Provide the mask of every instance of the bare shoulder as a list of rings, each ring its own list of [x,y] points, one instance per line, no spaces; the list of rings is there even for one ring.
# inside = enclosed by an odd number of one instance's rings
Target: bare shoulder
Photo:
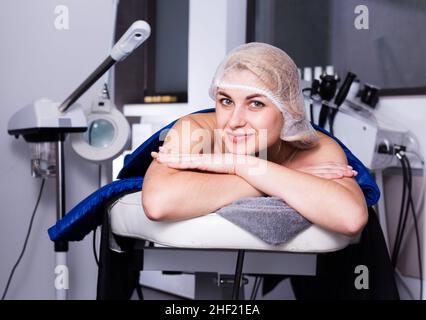
[[[210,113],[205,113],[191,114],[184,117],[189,119],[197,124],[201,127],[205,129],[209,129],[213,130],[215,128],[216,124],[216,117],[215,112],[208,112]]]
[[[326,162],[335,162],[347,164],[347,159],[345,154],[343,150],[337,142],[332,138],[318,131],[319,140],[316,146],[310,149],[304,150],[300,150],[294,160],[293,166],[308,166]]]
[[[210,133],[213,131],[215,123],[215,115],[213,112],[213,117],[209,114],[192,114],[184,116],[177,121],[170,130],[168,130],[164,140],[164,146],[173,152],[186,153],[199,153],[202,148],[211,148],[212,136]]]
[[[184,116],[177,120],[175,124],[171,127],[174,129],[181,129],[185,126],[189,126],[189,131],[192,131],[193,129],[197,129],[201,128],[206,129],[214,128],[215,122],[215,113],[209,113],[207,114],[189,114]]]

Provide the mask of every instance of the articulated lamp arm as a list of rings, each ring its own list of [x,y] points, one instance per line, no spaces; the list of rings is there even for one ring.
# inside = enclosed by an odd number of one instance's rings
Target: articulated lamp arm
[[[61,113],[65,113],[70,106],[82,95],[117,62],[124,60],[129,55],[138,47],[149,38],[151,30],[149,24],[144,21],[140,20],[133,23],[111,50],[111,53],[83,83],[66,99],[62,103],[58,108]]]

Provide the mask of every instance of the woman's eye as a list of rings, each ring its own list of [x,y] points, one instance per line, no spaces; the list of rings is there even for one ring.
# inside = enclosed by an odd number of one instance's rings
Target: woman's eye
[[[230,99],[224,98],[220,100],[221,104],[225,106],[229,106],[233,103],[232,102]]]
[[[254,100],[254,101],[251,102],[251,106],[255,107],[256,108],[260,108],[265,106],[265,104],[259,101]]]

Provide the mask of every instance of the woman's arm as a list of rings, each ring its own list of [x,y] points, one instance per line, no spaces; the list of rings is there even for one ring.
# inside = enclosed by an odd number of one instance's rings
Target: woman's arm
[[[255,159],[255,164],[242,164],[236,166],[236,175],[241,177],[254,187],[269,195],[279,197],[314,224],[329,230],[347,235],[355,235],[363,228],[367,221],[368,215],[364,196],[356,181],[351,178],[346,178],[331,180],[318,177],[267,161],[263,174],[253,174],[249,172],[256,166],[261,166],[263,159]],[[304,161],[309,162],[313,165],[327,161],[332,161],[340,163],[347,163],[346,156],[338,144],[330,139],[308,155]]]
[[[260,196],[265,195],[242,178],[235,175],[190,171],[183,171],[170,168],[166,165],[153,161],[147,171],[145,176],[142,193],[142,205],[147,216],[153,220],[175,220],[198,216],[212,212],[240,198]],[[177,122],[167,136],[164,145],[173,153],[199,153],[202,147],[209,147],[197,141],[192,141],[191,136],[197,130],[208,130],[190,116],[186,116]],[[205,143],[212,143],[206,139]]]

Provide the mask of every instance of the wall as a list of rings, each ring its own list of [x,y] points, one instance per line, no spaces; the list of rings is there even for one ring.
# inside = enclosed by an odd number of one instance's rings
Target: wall
[[[35,99],[42,97],[48,97],[59,102],[64,99],[83,81],[106,56],[110,43],[111,33],[112,1],[98,0],[87,1],[81,0],[48,0],[40,1],[9,0],[0,2],[0,37],[2,44],[0,55],[0,104],[2,112],[0,119],[0,197],[2,208],[0,218],[0,286],[2,292],[11,269],[22,247],[29,222],[39,189],[40,181],[30,177],[29,147],[22,139],[16,140],[7,134],[7,122],[14,112]],[[53,243],[48,239],[47,230],[55,221],[56,212],[54,180],[47,180],[44,192],[34,223],[33,229],[26,252],[20,265],[16,271],[8,293],[7,299],[53,299],[55,295],[53,283],[54,277],[54,258]],[[69,298],[74,299],[91,299],[95,297],[97,271],[91,249],[91,236],[80,242],[70,243],[69,263],[70,271],[70,283]],[[66,167],[67,209],[69,209],[97,188],[98,178],[97,166],[79,158],[71,149],[68,141],[65,155]],[[58,31],[54,26],[55,15],[54,10],[57,5],[66,5],[69,9],[69,30]],[[100,82],[80,99],[86,107],[99,92],[101,83]]]
[[[331,8],[331,62],[342,74],[349,68],[355,72],[363,82],[367,82],[383,88],[415,86],[425,86],[426,65],[423,58],[426,52],[426,42],[424,37],[419,36],[425,26],[426,12],[426,2],[422,0],[408,0],[404,1],[388,0],[361,1],[355,0],[341,1],[333,0]],[[361,4],[367,5],[369,12],[369,30],[357,30],[354,26],[354,20],[357,15],[354,12],[355,7]]]
[[[215,1],[205,0],[190,0],[189,27],[189,60],[188,83],[188,104],[190,109],[197,110],[213,106],[213,102],[207,93],[216,69],[220,62],[230,50],[239,45],[245,43],[246,0],[219,0]]]
[[[342,78],[348,70],[355,72],[363,82],[367,82],[382,87],[403,87],[426,86],[425,76],[426,66],[422,61],[426,51],[426,42],[424,37],[418,37],[417,33],[424,29],[426,17],[426,2],[422,0],[366,0],[361,2],[357,0],[319,0],[315,1],[307,0],[256,0],[255,5],[256,9],[255,24],[255,40],[273,44],[281,48],[289,54],[300,68],[307,67],[334,65]],[[360,14],[355,12],[355,8],[362,4],[368,8],[368,30],[357,30],[354,24],[355,20]]]

